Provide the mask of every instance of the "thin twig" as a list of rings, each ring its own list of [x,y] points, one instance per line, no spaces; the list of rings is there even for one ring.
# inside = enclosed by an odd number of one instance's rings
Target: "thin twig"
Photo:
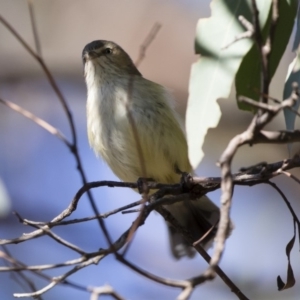
[[[285,102],[285,98],[283,101],[281,101],[269,95],[261,95],[265,97],[266,97],[270,100],[277,104],[281,104],[284,100]],[[299,118],[300,116],[300,114],[295,108],[291,107],[287,107],[285,108],[291,111],[297,115]],[[258,92],[259,95],[262,92],[255,90],[257,89],[253,89],[257,92]]]
[[[56,136],[57,137],[62,141],[71,149],[72,145],[67,139],[59,130],[48,123],[42,119],[41,119],[30,112],[10,101],[6,100],[0,98],[0,102],[8,107],[13,110],[19,113],[25,117],[29,119],[47,131],[51,134]]]
[[[14,297],[18,298],[31,297],[36,297],[43,294],[57,285],[63,283],[67,277],[68,278],[71,275],[75,273],[79,270],[84,268],[92,264],[98,264],[99,260],[103,257],[99,256],[101,257],[96,257],[88,260],[76,266],[69,271],[62,275],[57,277],[52,278],[52,282],[43,288],[34,292],[30,293],[13,293]]]
[[[300,180],[294,175],[288,172],[281,170],[278,171],[280,172],[278,173],[283,174],[297,182],[299,184],[300,184]]]
[[[125,298],[121,297],[111,286],[107,285],[100,287],[89,287],[88,289],[91,293],[91,295],[90,300],[98,300],[100,297],[100,295],[108,295],[117,300],[125,300]]]
[[[242,16],[239,16],[238,18],[240,22],[247,30],[247,31],[241,33],[234,38],[235,39],[223,47],[222,46],[222,50],[224,50],[228,48],[235,43],[243,39],[248,39],[253,37],[254,33],[254,28],[252,24],[246,18]]]
[[[31,23],[32,29],[33,34],[35,43],[36,51],[39,56],[42,57],[40,41],[38,35],[36,23],[35,17],[33,4],[33,0],[27,0],[30,16]]]
[[[66,221],[54,222],[38,222],[26,219],[23,219],[27,224],[32,225],[37,225],[42,226],[47,225],[51,228],[56,226],[60,226],[74,224],[85,222],[97,219],[98,218],[106,218],[112,215],[123,211],[136,206],[142,204],[143,200],[139,200],[127,205],[121,207],[102,214],[98,216],[93,216],[84,218],[80,218]]]
[[[149,33],[144,41],[140,47],[140,50],[139,55],[135,63],[136,66],[138,67],[144,59],[146,54],[147,49],[155,38],[162,25],[160,23],[156,22]]]
[[[12,277],[20,286],[24,286],[23,283],[24,282],[29,287],[31,291],[35,291],[36,289],[36,287],[34,283],[28,276],[23,273],[25,272],[17,272],[19,273],[14,273],[13,272]],[[14,265],[17,263],[15,259],[13,258],[12,257],[8,249],[4,246],[2,246],[3,251],[4,252],[0,251],[0,257],[1,257],[7,260],[5,261],[8,262]],[[42,297],[40,296],[37,297],[38,300],[42,300]]]
[[[19,222],[24,223],[22,224],[28,225],[41,230],[47,235],[53,239],[60,244],[82,255],[86,254],[85,253],[85,251],[84,251],[75,245],[65,240],[56,234],[51,231],[50,228],[46,227],[47,226],[42,226],[30,223],[31,222],[26,222],[19,214],[15,212],[15,214],[19,220]]]
[[[36,276],[48,281],[52,281],[52,278],[48,275],[45,274],[39,271],[58,267],[68,266],[73,264],[65,262],[67,263],[60,265],[56,264],[58,265],[45,265],[33,266],[29,266],[12,257],[8,250],[5,246],[1,246],[4,250],[4,252],[0,251],[0,257],[4,259],[14,266],[12,267],[0,267],[0,271],[5,272],[10,271],[8,272],[15,271],[29,271]],[[86,288],[79,284],[66,280],[62,282],[64,284],[82,291],[86,291]]]

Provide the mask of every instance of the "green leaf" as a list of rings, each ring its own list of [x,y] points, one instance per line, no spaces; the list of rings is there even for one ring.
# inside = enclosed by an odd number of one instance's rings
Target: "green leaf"
[[[300,3],[299,1],[298,6],[296,21],[296,31],[294,40],[293,45],[293,51],[296,51],[298,49],[300,42]]]
[[[290,97],[292,92],[292,83],[294,82],[298,83],[298,86],[300,86],[300,46],[297,52],[296,56],[292,62],[289,66],[286,80],[283,93],[283,99],[286,99]],[[296,115],[292,110],[285,108],[284,112],[286,127],[289,130],[294,130]],[[294,110],[298,110],[299,106],[299,101],[297,101],[293,107]]]
[[[189,88],[189,96],[186,115],[186,123],[187,137],[189,149],[189,157],[191,164],[194,169],[198,166],[203,156],[203,152],[201,150],[208,128],[212,128],[217,126],[221,116],[221,112],[217,100],[220,98],[228,98],[236,73],[240,66],[241,62],[245,55],[251,49],[253,42],[249,39],[244,39],[236,42],[227,48],[222,49],[233,41],[235,37],[246,31],[238,20],[238,16],[243,15],[247,20],[252,20],[250,1],[244,0],[213,0],[211,4],[212,17],[199,20],[197,27],[196,38],[196,53],[202,54],[197,62],[192,65]],[[263,1],[257,1],[258,8],[260,12],[259,16],[263,26],[266,22],[271,3],[271,0],[265,0]]]
[[[293,29],[294,21],[297,11],[297,6],[298,0],[282,0],[278,1],[279,9],[279,17],[274,34],[274,39],[269,60],[270,79],[272,78],[278,66],[284,52],[287,46]],[[258,49],[256,45],[253,45],[251,49],[244,58],[236,75],[235,83],[236,87],[237,98],[242,95],[255,100],[259,100],[261,88],[261,61]],[[271,11],[269,11],[269,15],[268,22],[262,28],[263,36],[265,40],[268,33],[271,21]],[[245,110],[252,110],[252,107],[238,101],[239,108]],[[267,10],[260,11],[260,15],[268,12]],[[257,1],[258,3],[263,1]]]

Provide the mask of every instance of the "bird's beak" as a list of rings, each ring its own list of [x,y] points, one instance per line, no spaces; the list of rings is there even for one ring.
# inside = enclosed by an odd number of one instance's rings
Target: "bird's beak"
[[[97,53],[95,51],[91,50],[92,51],[86,51],[83,53],[82,60],[83,58],[83,63],[87,63],[86,62],[93,59],[97,57]]]
[[[88,52],[90,51],[85,51],[83,55],[83,62],[85,63],[90,60],[92,59],[92,57],[91,52],[93,51]]]
[[[86,62],[89,58],[88,52],[86,51],[85,51],[82,56],[83,63],[85,64]]]

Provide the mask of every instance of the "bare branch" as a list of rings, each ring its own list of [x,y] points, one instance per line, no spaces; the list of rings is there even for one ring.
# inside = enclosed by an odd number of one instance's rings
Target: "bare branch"
[[[288,131],[283,130],[281,131],[268,131],[262,130],[255,136],[255,140],[250,143],[253,144],[261,144],[265,143],[272,144],[285,144],[295,142],[300,142],[300,130]]]
[[[234,156],[239,147],[245,144],[254,144],[256,137],[263,128],[267,124],[285,107],[292,107],[298,99],[298,88],[295,84],[292,94],[289,99],[276,106],[272,107],[263,102],[257,103],[251,99],[241,98],[254,105],[258,104],[260,108],[259,110],[252,120],[246,131],[233,137],[221,156],[219,164],[221,168],[222,179],[221,188],[222,192],[221,199],[221,213],[220,220],[216,236],[214,253],[210,265],[211,267],[210,272],[214,272],[214,268],[220,261],[224,248],[227,235],[229,229],[230,219],[229,217],[231,205],[231,201],[233,189],[233,176],[231,172],[231,163]]]
[[[10,101],[6,100],[0,98],[0,102],[8,107],[13,110],[19,113],[25,117],[29,119],[47,131],[51,134],[56,136],[61,140],[71,149],[72,149],[72,145],[67,139],[59,130],[48,123],[42,119],[39,118],[30,112]]]
[[[38,225],[40,226],[47,225],[51,228],[56,226],[60,226],[74,224],[85,222],[97,219],[98,218],[106,218],[110,216],[119,212],[123,212],[128,209],[132,207],[134,207],[143,203],[143,200],[139,200],[127,205],[121,207],[102,214],[98,216],[93,216],[84,218],[80,218],[72,220],[56,222],[40,222],[32,221],[27,219],[23,219],[27,224],[32,225]]]
[[[241,23],[247,30],[247,31],[241,33],[235,37],[233,41],[232,41],[228,44],[221,49],[223,50],[229,48],[230,46],[239,41],[243,39],[250,38],[252,38],[254,34],[254,28],[252,24],[247,19],[242,16],[239,16],[238,18]]]
[[[144,41],[140,47],[140,50],[139,55],[135,63],[136,66],[138,67],[144,59],[146,54],[147,49],[150,45],[157,35],[162,25],[160,23],[156,22]]]
[[[35,43],[36,51],[39,56],[42,57],[41,50],[41,48],[39,38],[38,36],[36,22],[34,12],[33,4],[33,0],[27,0],[28,8],[29,8],[30,18],[32,29],[33,34]]]
[[[22,286],[24,286],[23,283],[24,282],[29,287],[31,291],[35,291],[36,289],[36,287],[33,281],[27,276],[22,272],[17,272],[19,273],[13,273],[12,276],[13,279]],[[7,261],[9,263],[13,265],[19,264],[12,256],[8,250],[5,246],[2,246],[3,251],[0,251],[0,257],[1,257]],[[42,300],[41,296],[37,297],[38,300]],[[35,272],[34,272],[35,274],[37,273]]]
[[[127,260],[122,256],[118,254],[116,254],[116,258],[125,265],[132,269],[136,272],[142,275],[147,278],[151,279],[151,280],[162,284],[165,285],[174,287],[185,288],[190,285],[187,281],[181,280],[174,280],[166,278],[163,278],[152,274],[138,267]]]
[[[35,224],[31,224],[30,222],[26,222],[19,214],[15,212],[15,214],[18,218],[20,222],[26,225],[29,225],[35,228],[41,229],[44,233],[53,239],[60,244],[82,255],[86,254],[85,253],[83,250],[60,237],[51,231],[48,227],[44,226],[43,227]]]
[[[111,286],[107,285],[100,287],[89,287],[88,289],[91,293],[91,295],[90,300],[98,300],[100,297],[100,295],[109,295],[113,298],[117,300],[124,300],[126,299],[122,297],[117,293],[115,292]]]
[[[246,97],[240,96],[238,100],[241,102],[247,103],[255,108],[259,108],[260,109],[264,112],[267,111],[271,113],[276,115],[278,112],[285,108],[291,108],[297,102],[298,98],[298,92],[297,90],[298,86],[297,85],[296,89],[289,99],[284,100],[286,101],[281,102],[277,105],[273,105],[256,101]]]
[[[299,184],[300,184],[300,180],[294,175],[288,172],[281,170],[279,170],[279,173],[283,174],[297,182]]]
[[[35,297],[39,296],[43,294],[57,285],[64,282],[66,278],[75,273],[79,270],[88,266],[92,264],[98,264],[99,262],[103,257],[104,256],[98,256],[100,257],[95,257],[88,260],[76,266],[72,269],[64,274],[60,276],[56,277],[53,278],[51,283],[41,289],[31,293],[17,293],[13,294],[15,298]]]

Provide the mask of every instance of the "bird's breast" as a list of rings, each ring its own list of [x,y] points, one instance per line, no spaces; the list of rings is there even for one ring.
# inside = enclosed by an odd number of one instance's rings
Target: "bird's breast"
[[[113,90],[107,85],[101,89],[89,90],[88,95],[87,107],[88,135],[90,144],[94,151],[106,161],[114,173],[123,181],[135,181],[140,177],[147,176],[145,177],[152,178],[158,182],[173,183],[179,181],[179,175],[175,173],[175,166],[184,171],[189,171],[189,165],[187,157],[186,141],[178,123],[175,118],[171,109],[161,98],[163,94],[150,91],[150,97],[144,94],[137,87],[132,93],[131,98],[127,99],[129,92],[125,87],[118,89],[115,81]],[[133,123],[129,121],[128,114],[129,108]],[[142,169],[141,158],[146,171],[145,175]],[[137,133],[137,139],[135,133]]]
[[[89,93],[87,103],[87,113],[88,135],[90,145],[98,156],[99,155],[105,160],[116,175],[123,180],[127,180],[131,179],[131,175],[135,176],[138,173],[133,166],[135,165],[136,153],[135,142],[133,138],[131,125],[129,123],[127,112],[127,107],[126,103],[127,99],[127,93],[122,92],[122,90],[114,90],[106,93],[102,90],[95,92]],[[136,176],[134,180],[138,179]]]

